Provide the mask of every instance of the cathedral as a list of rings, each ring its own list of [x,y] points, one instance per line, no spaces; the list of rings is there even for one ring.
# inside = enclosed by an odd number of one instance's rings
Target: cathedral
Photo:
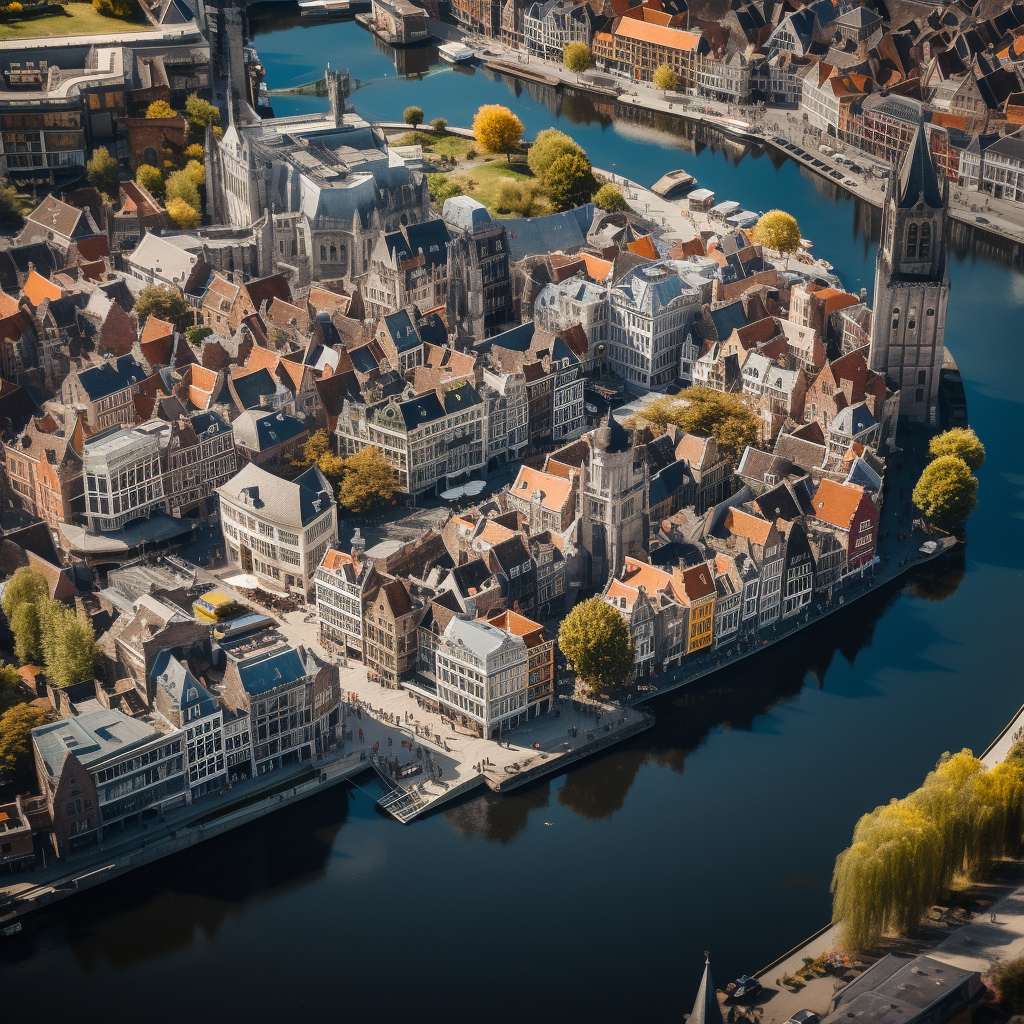
[[[884,202],[881,240],[877,256],[870,349],[870,368],[887,376],[900,391],[899,417],[904,421],[938,425],[940,375],[944,357],[944,334],[949,285],[946,242],[948,182],[937,175],[930,153],[923,123],[918,128],[898,173],[889,178]]]

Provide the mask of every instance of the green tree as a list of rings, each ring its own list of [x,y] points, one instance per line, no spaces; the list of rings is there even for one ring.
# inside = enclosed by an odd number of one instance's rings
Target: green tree
[[[42,644],[47,678],[52,685],[63,688],[94,677],[97,652],[93,627],[88,619],[60,602],[51,600],[41,608],[42,632]]]
[[[568,70],[578,75],[590,68],[592,61],[592,53],[590,47],[582,42],[570,42],[563,47],[563,63]]]
[[[480,106],[474,118],[473,127],[474,136],[484,150],[491,153],[504,153],[509,163],[511,151],[519,147],[524,127],[519,118],[507,107],[493,104]]]
[[[993,982],[999,1001],[1000,1008],[1008,1014],[1018,1015],[1024,1013],[1024,955],[1009,961],[999,964],[993,974]]]
[[[912,500],[928,521],[940,529],[949,531],[964,523],[977,504],[977,492],[978,482],[963,459],[953,455],[941,455],[926,466],[913,490]]]
[[[171,107],[169,103],[163,100],[157,100],[148,105],[146,112],[146,118],[151,119],[158,119],[173,118],[177,116],[177,112]]]
[[[432,130],[440,135],[444,135],[447,131],[448,123],[446,119],[442,117],[439,117],[434,119],[429,123]]]
[[[531,182],[508,179],[499,184],[496,200],[496,205],[498,213],[512,213],[522,216],[530,216],[534,213],[535,201],[535,190]]]
[[[757,244],[780,253],[789,253],[797,250],[800,246],[801,234],[797,220],[783,210],[771,210],[761,216],[751,232],[752,239]]]
[[[668,64],[662,64],[655,71],[652,78],[653,84],[664,92],[677,89],[679,82],[679,77],[673,68]]]
[[[544,189],[555,212],[570,210],[589,202],[598,187],[588,159],[577,154],[567,153],[554,161],[544,176]]]
[[[343,476],[339,489],[339,500],[342,506],[353,512],[365,512],[390,500],[395,490],[394,472],[379,448],[368,446],[361,451],[343,460]]]
[[[929,450],[932,456],[938,457],[950,455],[958,457],[964,461],[972,472],[976,473],[984,463],[986,455],[985,447],[972,428],[952,428],[932,438],[929,444]]]
[[[635,419],[636,424],[648,424],[660,434],[670,422],[689,433],[714,437],[721,452],[736,464],[747,445],[756,443],[758,436],[758,420],[739,395],[723,393],[701,386],[696,386],[688,389],[678,397],[660,396],[644,406]]]
[[[574,606],[563,620],[558,633],[558,642],[561,652],[572,665],[581,681],[600,693],[627,682],[633,670],[633,649],[628,627],[619,613],[601,597],[595,597]]]
[[[45,575],[26,566],[16,569],[5,586],[0,601],[0,607],[9,621],[16,608],[25,603],[38,604],[49,598],[49,588]]]
[[[199,226],[201,217],[198,211],[181,198],[176,197],[167,201],[166,208],[167,214],[173,225],[182,230],[191,230]]]
[[[540,131],[527,155],[527,163],[536,178],[542,180],[553,163],[562,156],[572,154],[586,158],[585,152],[571,137],[554,128]]]
[[[166,185],[162,173],[157,167],[147,164],[141,164],[136,171],[136,181],[152,195],[158,199],[163,199],[166,194]]]
[[[0,230],[13,231],[19,230],[24,224],[24,216],[22,210],[22,205],[15,187],[6,178],[0,178]]]
[[[216,106],[192,93],[186,99],[185,114],[193,134],[205,134],[206,125],[220,126],[221,117],[220,111]]]
[[[206,183],[206,173],[204,164],[194,159],[188,161],[181,172],[196,186],[197,190]]]
[[[186,339],[190,345],[199,346],[205,338],[213,334],[213,329],[204,325],[198,325],[190,327],[185,330]]]
[[[148,285],[139,292],[134,307],[140,328],[144,325],[147,318],[152,315],[175,324],[180,329],[185,329],[193,322],[183,297],[179,291],[168,286],[160,285]]]
[[[19,704],[10,708],[0,716],[0,769],[10,774],[27,774],[31,766],[31,731],[44,723],[46,715],[42,710],[29,704]]]
[[[93,0],[93,6],[101,15],[126,19],[133,17],[137,10],[135,0]]]
[[[592,198],[597,207],[608,212],[628,211],[629,207],[622,191],[618,186],[610,183],[604,183]]]
[[[9,664],[3,664],[0,668],[0,713],[17,701],[17,687],[21,681],[21,677],[16,667]]]
[[[15,639],[15,655],[22,665],[41,665],[43,658],[39,607],[36,603],[26,602],[16,607],[9,619],[9,623]]]
[[[108,152],[107,147],[102,146],[95,149],[87,164],[87,175],[89,183],[104,195],[114,200],[118,199],[120,174],[119,164],[116,158]]]
[[[465,194],[462,185],[445,174],[439,173],[429,173],[427,176],[428,190],[431,200],[436,206],[442,206],[446,199]]]
[[[424,118],[424,111],[420,107],[412,105],[405,108],[403,112],[403,122],[415,128],[423,122]]]
[[[174,199],[179,199],[191,206],[197,213],[201,212],[201,203],[197,187],[192,174],[185,170],[178,170],[168,176],[166,183],[166,196],[168,203]]]

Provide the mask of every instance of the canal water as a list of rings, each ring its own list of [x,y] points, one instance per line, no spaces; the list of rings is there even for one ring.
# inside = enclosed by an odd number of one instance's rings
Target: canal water
[[[983,749],[1024,700],[1021,666],[1024,487],[1024,273],[1008,258],[957,237],[946,337],[964,375],[971,420],[989,449],[966,551],[886,589],[731,670],[654,703],[655,729],[566,773],[504,797],[482,795],[406,827],[384,819],[360,790],[337,790],[64,904],[0,945],[5,1010],[45,1007],[46,1017],[102,1013],[103,1020],[275,1020],[310,1014],[327,1019],[461,1020],[479,1014],[495,1021],[618,1021],[650,1007],[677,1020],[691,1005],[707,948],[718,980],[760,969],[829,920],[831,867],[861,814],[915,787],[944,750]],[[480,103],[501,102],[514,108],[530,134],[554,124],[575,136],[597,164],[649,184],[674,167],[685,167],[721,197],[755,210],[784,206],[851,290],[872,286],[877,214],[843,198],[790,162],[684,138],[654,126],[619,123],[588,100],[446,67],[429,47],[405,56],[405,73],[353,22],[304,25],[284,7],[257,8],[252,20],[271,89],[317,79],[327,61],[359,80],[351,101],[364,117],[394,120],[409,103],[465,126]],[[322,108],[324,99],[274,98],[278,115]]]

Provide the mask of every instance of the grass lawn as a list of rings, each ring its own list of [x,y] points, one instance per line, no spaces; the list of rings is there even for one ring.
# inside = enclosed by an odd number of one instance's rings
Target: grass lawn
[[[458,182],[463,188],[465,193],[485,205],[494,217],[521,216],[519,212],[499,208],[498,199],[502,184],[507,181],[526,182],[536,185],[534,177],[525,164],[515,164],[510,166],[503,157],[489,157],[482,162],[452,175],[452,180]],[[550,207],[546,198],[540,193],[538,187],[534,200],[534,207],[530,215],[541,216],[550,212]]]
[[[134,18],[123,19],[105,16],[96,11],[90,2],[69,2],[64,5],[65,14],[0,23],[0,41],[19,38],[69,36],[83,36],[124,32],[156,31],[139,11]]]
[[[474,149],[479,153],[479,147],[474,140],[451,135],[437,136],[431,133],[419,132],[411,132],[390,140],[391,145],[400,146],[420,145],[427,152],[459,160],[465,159],[470,149]]]

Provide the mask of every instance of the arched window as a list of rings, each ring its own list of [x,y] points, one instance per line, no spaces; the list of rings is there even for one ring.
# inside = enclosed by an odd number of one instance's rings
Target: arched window
[[[343,265],[345,265],[347,257],[345,245],[339,245],[339,262]]]
[[[327,251],[325,245],[321,244],[320,249],[320,258],[321,262],[326,262],[327,256]]]
[[[333,263],[337,262],[337,250],[335,245],[331,243],[330,248],[330,262]]]
[[[918,252],[918,258],[922,260],[930,259],[931,231],[931,227],[930,223],[926,222],[921,225],[920,242]]]
[[[891,328],[893,333],[897,332],[899,327],[900,313],[899,307],[895,307],[892,312]]]
[[[908,333],[916,329],[916,307],[911,307],[908,314],[907,329]]]
[[[934,308],[928,308],[926,312],[926,316],[928,317],[932,317],[936,314]]]
[[[915,259],[917,250],[918,230],[918,223],[912,223],[907,227],[905,254],[905,259]]]

